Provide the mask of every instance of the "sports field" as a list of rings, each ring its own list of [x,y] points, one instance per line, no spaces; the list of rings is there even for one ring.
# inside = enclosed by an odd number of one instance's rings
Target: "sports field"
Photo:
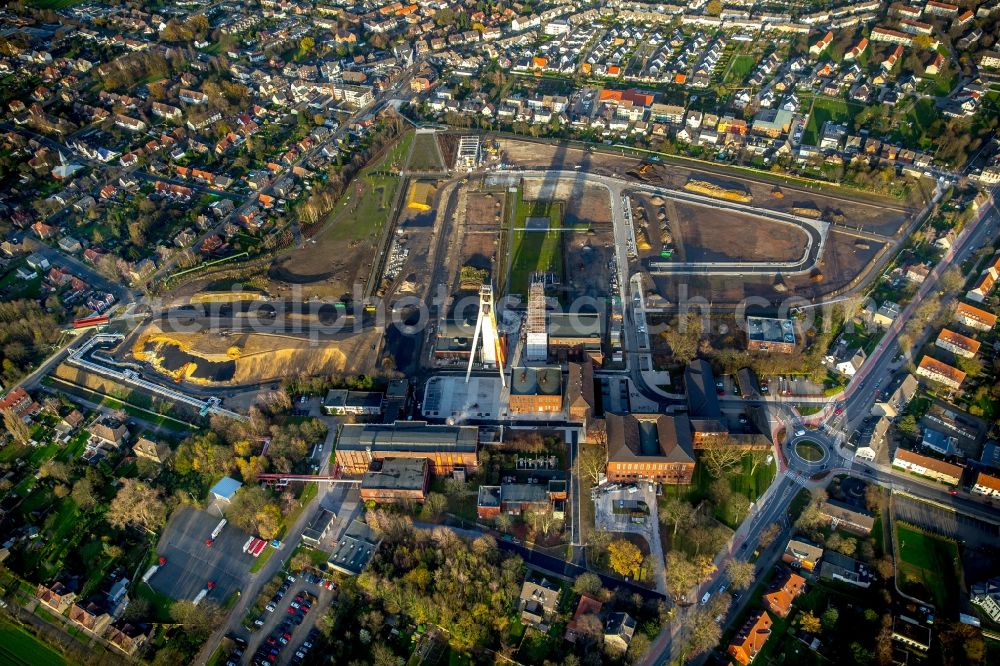
[[[66,663],[60,654],[51,649],[24,630],[5,622],[0,622],[0,664],[7,665],[42,666],[62,665]]]
[[[849,132],[853,129],[853,117],[863,108],[858,104],[839,99],[817,97],[814,101],[811,113],[803,135],[803,143],[810,145],[818,145],[824,123],[829,121],[846,126]]]
[[[561,278],[562,267],[561,246],[561,233],[558,229],[562,220],[563,206],[562,202],[552,201],[524,201],[519,190],[514,196],[516,204],[510,208],[514,211],[511,266],[507,293],[527,297],[531,274],[537,272],[554,273]],[[544,230],[546,218],[548,230]]]
[[[898,576],[900,585],[904,592],[918,593],[914,595],[920,597],[921,587],[927,600],[935,604],[940,612],[955,608],[955,593],[958,588],[958,578],[956,574],[956,567],[959,561],[958,545],[953,541],[925,534],[905,525],[898,524],[896,536],[899,550]]]

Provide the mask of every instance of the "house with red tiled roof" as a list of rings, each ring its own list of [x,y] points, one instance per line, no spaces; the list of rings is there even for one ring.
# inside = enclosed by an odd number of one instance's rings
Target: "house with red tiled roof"
[[[750,616],[728,647],[727,652],[740,664],[746,666],[751,663],[763,647],[771,634],[772,620],[766,611],[758,611]]]
[[[942,384],[954,390],[959,389],[966,376],[965,372],[929,356],[924,356],[920,361],[916,373],[918,376],[922,376]]]
[[[61,615],[71,606],[76,599],[76,594],[68,589],[63,583],[58,581],[49,586],[39,584],[36,589],[36,599],[50,610]]]
[[[578,632],[581,620],[584,616],[591,615],[595,617],[599,616],[603,607],[603,603],[589,595],[583,594],[580,599],[575,612],[571,620],[567,624],[565,634],[565,640],[575,643],[579,635]],[[598,626],[600,626],[600,621],[598,618]]]
[[[977,330],[988,331],[996,325],[997,317],[991,313],[976,307],[961,302],[956,306],[955,315],[955,319],[961,323]]]
[[[78,604],[73,604],[69,609],[69,620],[86,631],[96,636],[100,636],[104,634],[111,622],[111,617],[105,610],[94,603],[90,603],[85,607]]]
[[[38,405],[22,387],[17,387],[12,390],[2,399],[0,399],[0,412],[10,410],[23,419],[30,415],[37,413],[40,409]]]
[[[133,655],[148,641],[149,635],[139,627],[134,626],[128,623],[125,623],[120,626],[110,626],[107,631],[104,637],[110,645],[127,655]]]
[[[787,570],[783,576],[779,577],[776,589],[764,595],[763,602],[769,611],[782,618],[788,617],[794,600],[805,590],[805,580],[802,576]]]
[[[971,492],[989,497],[1000,498],[1000,478],[983,472],[978,472],[975,483],[972,488]]]

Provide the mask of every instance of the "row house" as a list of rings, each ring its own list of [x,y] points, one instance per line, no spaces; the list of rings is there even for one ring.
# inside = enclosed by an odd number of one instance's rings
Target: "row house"
[[[960,370],[929,356],[924,356],[919,363],[916,374],[940,383],[954,390],[958,390],[966,377],[966,373]]]

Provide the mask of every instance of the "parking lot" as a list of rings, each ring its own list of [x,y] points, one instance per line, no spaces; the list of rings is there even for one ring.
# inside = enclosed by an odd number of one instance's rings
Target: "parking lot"
[[[209,547],[206,542],[220,521],[220,517],[192,507],[186,506],[178,509],[166,528],[157,548],[158,554],[166,558],[166,562],[149,581],[153,589],[176,600],[192,600],[210,581],[215,584],[207,598],[222,605],[233,592],[242,588],[247,579],[254,558],[241,550],[250,535],[228,524]]]
[[[244,664],[295,664],[302,662],[302,657],[297,657],[296,653],[301,650],[307,653],[311,648],[303,644],[314,642],[315,634],[311,634],[317,619],[330,604],[334,593],[299,576],[293,581],[285,579],[288,584],[282,587],[272,600],[273,611],[264,611],[262,627],[256,627],[248,641],[249,645],[244,656]]]
[[[659,534],[657,494],[657,485],[649,482],[640,482],[635,484],[609,484],[601,488],[594,489],[595,513],[595,527],[610,532],[620,532],[638,534],[646,540],[657,567],[655,578],[657,590],[665,594],[665,581],[664,558]]]

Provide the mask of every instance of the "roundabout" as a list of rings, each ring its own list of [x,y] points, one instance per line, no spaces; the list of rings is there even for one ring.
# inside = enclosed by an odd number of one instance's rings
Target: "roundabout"
[[[825,449],[817,442],[811,439],[803,438],[795,443],[793,448],[794,454],[807,463],[811,464],[818,463],[822,463],[828,455]]]

